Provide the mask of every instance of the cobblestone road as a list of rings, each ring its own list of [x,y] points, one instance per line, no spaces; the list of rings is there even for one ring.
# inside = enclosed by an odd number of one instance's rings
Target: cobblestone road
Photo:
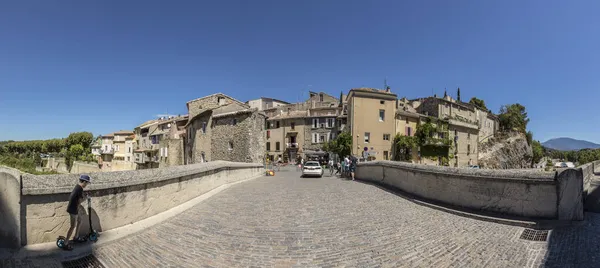
[[[481,221],[454,215],[416,204],[372,185],[330,177],[300,179],[298,173],[281,171],[274,177],[265,177],[233,186],[174,218],[137,234],[98,248],[94,254],[109,267],[600,267],[600,214],[586,214],[586,221],[577,225],[554,230],[548,242],[521,241],[519,237],[524,228]]]

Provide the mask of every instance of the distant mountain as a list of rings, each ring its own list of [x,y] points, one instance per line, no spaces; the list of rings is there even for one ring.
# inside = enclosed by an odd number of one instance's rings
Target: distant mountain
[[[600,148],[600,144],[597,144],[592,142],[581,140],[572,139],[572,138],[561,137],[559,138],[551,139],[547,141],[542,143],[543,146],[549,148],[564,151],[568,151],[586,149],[596,149]]]

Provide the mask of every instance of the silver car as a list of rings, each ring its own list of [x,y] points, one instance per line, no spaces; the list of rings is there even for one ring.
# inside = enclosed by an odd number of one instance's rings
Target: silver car
[[[315,176],[322,177],[324,173],[324,171],[319,163],[315,161],[309,161],[304,164],[302,171],[302,176],[304,177],[311,176]]]

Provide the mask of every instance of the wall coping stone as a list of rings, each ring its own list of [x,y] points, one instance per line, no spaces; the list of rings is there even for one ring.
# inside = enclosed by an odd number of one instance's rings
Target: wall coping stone
[[[361,162],[357,164],[360,166],[382,166],[406,169],[421,172],[451,176],[467,179],[481,180],[482,179],[489,180],[504,181],[508,180],[517,182],[528,183],[557,184],[556,183],[557,172],[547,172],[536,170],[528,170],[508,169],[504,170],[494,169],[477,169],[459,168],[418,164],[393,161],[378,161]]]
[[[13,168],[5,166],[0,165],[0,173],[5,173],[9,174],[13,176],[18,180],[20,179],[21,174],[25,174],[20,171],[20,170]]]
[[[243,163],[224,161],[211,161],[211,162],[186,165],[182,165],[163,168],[136,170],[105,172],[98,172],[86,173],[92,178],[92,182],[85,190],[91,191],[140,185],[168,180],[192,175],[200,173],[230,169],[259,168],[264,166],[259,163]],[[70,193],[75,185],[78,181],[80,174],[33,175],[26,173],[22,173],[22,195],[36,195],[55,194]]]

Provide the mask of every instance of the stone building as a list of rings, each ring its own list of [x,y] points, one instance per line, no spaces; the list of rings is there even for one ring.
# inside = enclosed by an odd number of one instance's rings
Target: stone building
[[[389,86],[386,90],[382,90],[370,88],[361,88],[351,89],[347,97],[348,117],[347,123],[353,139],[352,154],[358,157],[363,157],[363,152],[367,149],[368,158],[372,160],[386,160],[390,159],[393,138],[396,132],[396,125],[397,95],[391,92]]]
[[[265,134],[267,155],[271,160],[276,160],[281,157],[284,162],[288,162],[296,160],[298,156],[304,158],[324,156],[325,152],[322,151],[323,146],[329,141],[335,138],[339,132],[338,123],[342,108],[338,99],[323,92],[309,92],[309,97],[306,101],[297,103],[277,106],[263,110],[267,116],[267,129]]]
[[[223,94],[219,93],[188,102],[189,120],[185,126],[186,132],[184,151],[184,163],[189,164],[220,160],[239,162],[263,162],[265,147],[264,132],[266,116],[255,108],[251,108],[247,105]]]
[[[251,108],[255,108],[261,111],[281,106],[289,105],[290,103],[285,101],[274,99],[272,98],[263,97],[254,100],[250,100],[246,102],[250,107]]]
[[[136,135],[136,148],[134,152],[134,160],[137,169],[141,169],[165,167],[184,164],[183,159],[183,136],[185,131],[184,127],[188,119],[188,115],[166,116],[158,119],[150,120],[136,127],[134,131]]]
[[[459,167],[465,167],[471,165],[477,165],[478,157],[478,148],[479,120],[478,115],[473,105],[468,104],[457,101],[448,96],[441,98],[435,96],[412,101],[413,106],[419,113],[437,120],[441,120],[447,124],[447,129],[436,138],[445,139],[450,139],[451,143],[448,153],[449,162],[450,166]],[[422,154],[423,161],[427,164],[427,159]],[[433,161],[441,163],[441,155],[439,161]]]
[[[134,144],[135,136],[132,131],[122,130],[114,133],[101,136],[91,148],[94,149],[101,154],[98,158],[98,165],[101,171],[112,171],[135,170],[135,164],[133,158]]]

